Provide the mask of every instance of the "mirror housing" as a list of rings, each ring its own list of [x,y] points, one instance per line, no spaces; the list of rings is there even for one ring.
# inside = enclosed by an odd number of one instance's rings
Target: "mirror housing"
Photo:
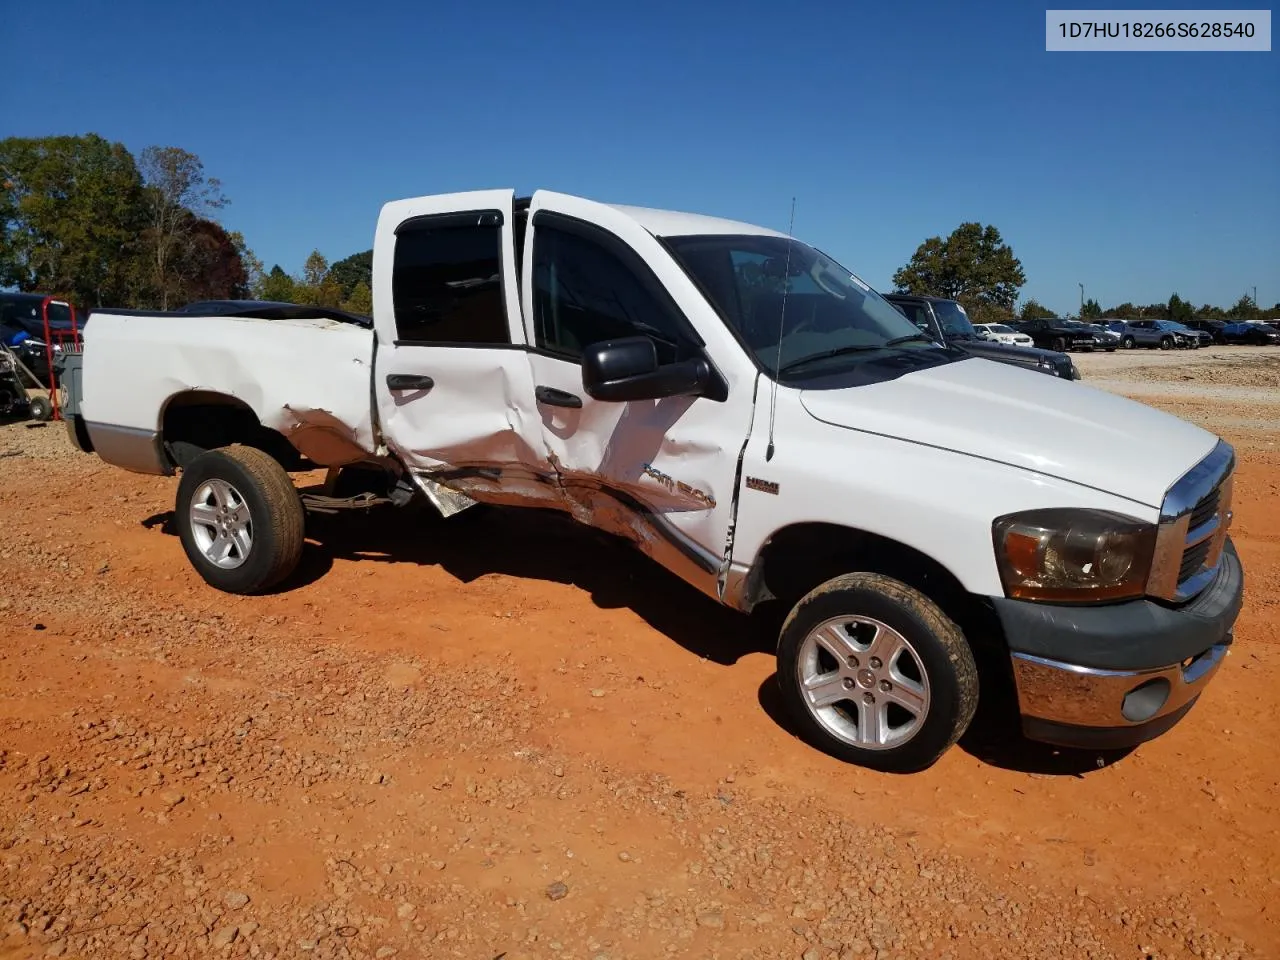
[[[582,381],[585,392],[594,399],[611,402],[658,399],[676,396],[708,396],[714,399],[725,399],[727,390],[706,359],[701,356],[665,365],[658,365],[656,346],[648,337],[636,336],[599,342],[585,347],[582,357]]]

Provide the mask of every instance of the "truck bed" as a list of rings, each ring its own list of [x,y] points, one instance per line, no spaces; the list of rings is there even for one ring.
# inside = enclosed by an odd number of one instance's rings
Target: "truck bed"
[[[171,472],[158,442],[165,419],[174,402],[242,405],[252,411],[262,425],[286,436],[303,456],[320,465],[340,465],[368,457],[375,447],[370,390],[375,338],[371,329],[327,317],[268,317],[94,310],[85,330],[81,401],[77,413],[95,453],[117,466],[148,473]]]

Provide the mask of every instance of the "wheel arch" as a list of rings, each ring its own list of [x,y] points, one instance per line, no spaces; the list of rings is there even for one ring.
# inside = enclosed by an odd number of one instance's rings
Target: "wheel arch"
[[[274,458],[287,470],[304,469],[307,465],[306,459],[282,433],[264,425],[252,407],[241,398],[217,391],[205,390],[184,390],[171,395],[162,406],[159,417],[159,434],[163,449],[171,467],[184,468],[204,451],[239,444],[261,450]]]
[[[748,613],[759,604],[775,599],[788,608],[814,587],[842,574],[856,572],[878,573],[902,581],[927,596],[958,624],[972,645],[998,649],[1004,646],[1003,633],[990,600],[969,591],[951,570],[921,550],[888,537],[847,526],[823,522],[801,522],[781,528],[768,537],[746,573],[737,605]]]

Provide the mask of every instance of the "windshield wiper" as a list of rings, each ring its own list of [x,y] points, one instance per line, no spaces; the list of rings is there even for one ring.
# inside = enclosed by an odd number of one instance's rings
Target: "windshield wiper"
[[[919,341],[932,343],[937,342],[931,337],[918,333],[894,338],[887,340],[883,347],[891,347],[908,342]]]
[[[881,350],[885,348],[888,344],[880,345],[847,345],[797,359],[786,364],[779,368],[778,374],[782,375],[798,367],[820,360],[847,354]]]

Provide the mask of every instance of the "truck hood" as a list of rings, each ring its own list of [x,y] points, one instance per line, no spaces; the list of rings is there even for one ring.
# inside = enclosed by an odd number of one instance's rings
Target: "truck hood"
[[[907,374],[889,381],[847,388],[800,391],[800,401],[809,414],[822,423],[932,446],[1060,478],[1158,508],[1170,486],[1216,446],[1216,435],[1152,407],[1081,384],[981,358],[970,358]]]

